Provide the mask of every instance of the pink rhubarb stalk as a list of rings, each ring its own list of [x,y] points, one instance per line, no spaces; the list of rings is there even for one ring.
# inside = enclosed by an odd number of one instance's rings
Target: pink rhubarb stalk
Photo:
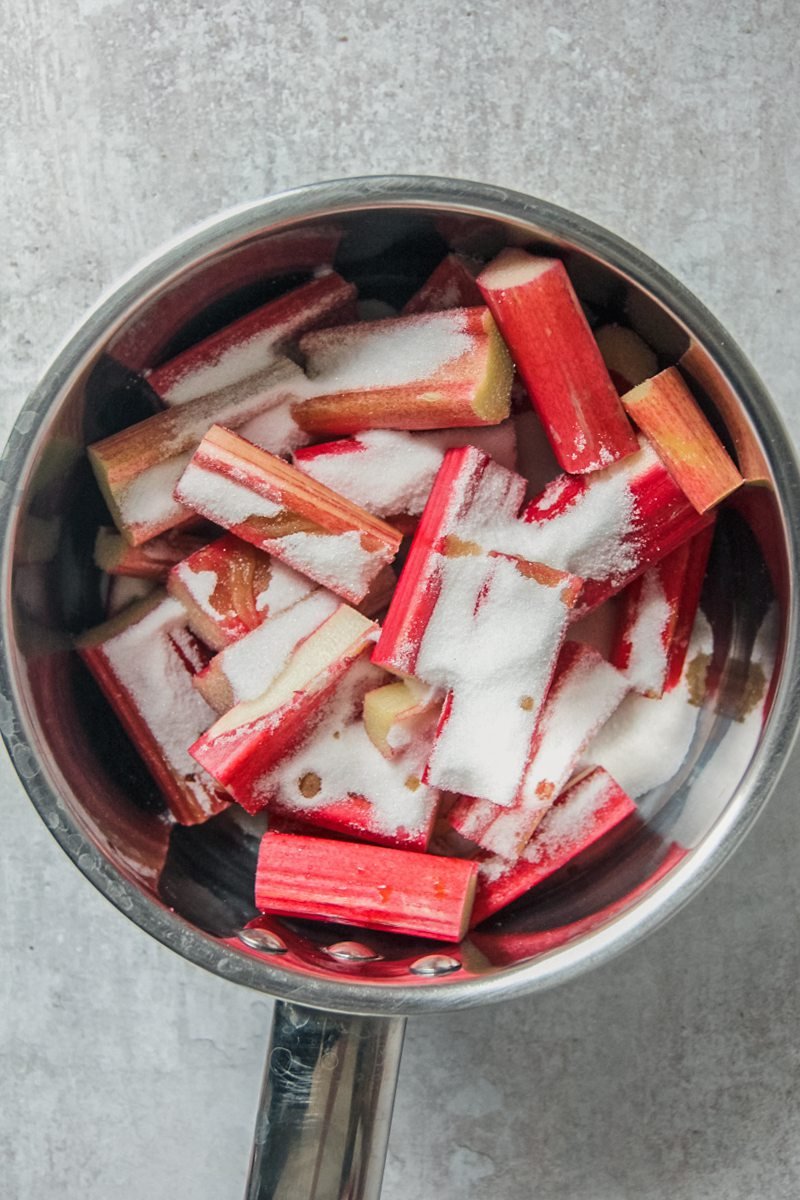
[[[332,271],[308,282],[261,306],[148,373],[148,382],[166,406],[172,407],[239,382],[267,367],[289,342],[310,329],[335,323],[340,313],[349,311],[355,300],[357,288]]]
[[[289,834],[267,832],[262,840],[256,874],[255,903],[260,911],[316,919],[455,942],[462,938],[469,924],[478,866],[472,862],[368,845],[346,845],[341,842]]]
[[[508,416],[513,367],[506,348],[487,309],[481,306],[374,321],[308,333],[299,341],[311,382],[307,399],[293,406],[293,414],[300,428],[315,434],[355,433],[374,428],[426,429],[497,424]]]
[[[506,249],[484,269],[476,281],[496,321],[562,467],[573,474],[596,471],[637,451],[637,443],[601,354],[562,262],[558,259],[535,257],[520,249]]]
[[[495,856],[484,855],[479,858],[478,887],[471,925],[478,924],[540,883],[596,842],[637,810],[634,802],[603,768],[597,768],[568,787],[546,814],[518,860],[514,862]]]
[[[179,501],[355,604],[362,600],[381,570],[395,558],[402,538],[398,531],[283,461],[219,426],[213,426],[203,439],[176,488],[175,495]]]
[[[444,258],[421,287],[405,304],[402,311],[404,315],[426,312],[433,312],[456,308],[479,306],[483,304],[483,299],[475,280],[481,266],[477,261],[452,252]]]
[[[99,685],[163,793],[174,818],[181,824],[199,824],[227,806],[228,798],[214,780],[192,760],[186,749],[215,716],[191,683],[194,675],[205,663],[205,654],[186,628],[184,611],[178,602],[159,593],[127,609],[112,620],[82,635],[77,642],[77,650]]]

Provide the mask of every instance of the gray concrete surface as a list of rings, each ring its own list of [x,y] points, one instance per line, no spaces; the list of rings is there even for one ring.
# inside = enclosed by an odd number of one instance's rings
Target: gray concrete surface
[[[46,359],[97,293],[150,247],[223,206],[315,178],[384,171],[451,174],[501,183],[551,198],[626,234],[683,279],[721,317],[759,368],[795,435],[800,434],[797,303],[799,202],[797,13],[790,0],[613,4],[350,0],[277,3],[272,0],[4,0],[3,11],[0,404],[2,435]],[[385,1181],[385,1198],[592,1200],[789,1200],[800,1195],[798,1039],[800,757],[795,756],[765,816],[746,844],[701,897],[651,940],[602,970],[534,1001],[411,1024]],[[9,1200],[137,1200],[141,1197],[233,1200],[241,1196],[270,1002],[202,973],[151,942],[97,895],[52,843],[3,760],[0,955],[0,1195]]]

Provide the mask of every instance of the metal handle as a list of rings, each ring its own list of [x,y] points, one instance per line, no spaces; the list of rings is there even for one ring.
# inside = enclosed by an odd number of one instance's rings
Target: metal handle
[[[343,1015],[315,1010],[277,1001],[255,1133],[246,1200],[378,1200],[380,1193],[406,1019]]]

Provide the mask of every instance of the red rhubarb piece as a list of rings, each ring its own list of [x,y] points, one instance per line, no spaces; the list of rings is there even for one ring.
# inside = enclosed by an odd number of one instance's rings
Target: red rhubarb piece
[[[244,381],[150,417],[90,446],[88,450],[90,461],[115,523],[128,541],[136,546],[192,518],[192,512],[173,498],[173,491],[188,462],[204,435],[216,419],[234,427],[298,394],[306,383],[301,369],[287,359],[282,359]]]
[[[611,660],[627,677],[632,688],[646,696],[659,697],[667,685],[674,687],[680,676],[698,605],[714,528],[710,526],[690,541],[686,542],[632,581],[622,592],[617,633],[611,652]]]
[[[195,552],[174,567],[168,578],[168,591],[185,605],[189,625],[206,644],[216,650],[221,650],[260,625],[269,616],[283,611],[314,591],[316,586],[312,581],[273,559],[264,552],[234,536],[227,534]]]
[[[463,307],[482,306],[483,299],[475,280],[480,268],[479,261],[454,253],[445,257],[422,286],[406,303],[402,311],[404,315],[426,312],[431,312]]]
[[[344,230],[332,225],[309,225],[302,228],[247,240],[235,249],[228,249],[224,256],[216,256],[212,269],[186,271],[181,280],[162,291],[154,301],[144,305],[140,316],[126,324],[110,345],[110,353],[116,361],[138,371],[161,360],[169,344],[199,312],[248,286],[295,273],[319,271],[322,264],[332,264]]]
[[[334,272],[330,271],[272,300],[215,333],[149,373],[148,382],[167,407],[171,407],[236,384],[269,366],[288,342],[309,330],[335,321],[338,313],[353,305],[357,289]]]
[[[479,858],[478,886],[471,924],[475,926],[540,883],[606,834],[637,810],[634,802],[609,774],[600,767],[581,778],[560,794],[556,803],[551,806],[517,861],[511,861],[495,855],[484,855]]]
[[[361,601],[384,566],[392,562],[400,546],[401,533],[283,461],[219,426],[213,426],[203,439],[175,490],[179,501],[352,602]]]
[[[637,451],[637,443],[601,354],[562,262],[558,259],[535,257],[520,249],[507,249],[485,268],[476,281],[503,336],[562,467],[572,473],[594,472]]]
[[[508,416],[513,366],[488,310],[482,306],[368,322],[308,333],[300,339],[310,383],[307,399],[293,406],[293,414],[300,427],[314,434],[352,433],[375,428],[427,429],[497,424]]]
[[[428,621],[416,661],[415,674],[426,683],[449,690],[424,779],[442,789],[488,799],[499,805],[512,805],[520,789],[541,707],[544,703],[573,606],[582,585],[581,579],[545,565],[496,554],[444,554],[439,599]]]
[[[240,702],[217,720],[190,748],[191,755],[249,811],[258,811],[267,800],[254,793],[258,780],[285,755],[294,749],[319,716],[325,700],[374,635],[376,625],[347,605],[340,605],[336,612],[296,648],[284,669],[265,692],[255,700]]]
[[[204,821],[226,807],[229,798],[209,775],[198,767],[186,749],[215,716],[191,683],[194,673],[205,663],[202,651],[187,630],[182,605],[160,592],[125,611],[116,618],[80,636],[76,646],[160,788],[175,819],[182,824],[195,824]]]
[[[477,866],[471,862],[392,849],[279,833],[267,832],[262,840],[256,876],[255,903],[259,911],[311,918],[455,942],[462,938],[468,925],[474,897]]]
[[[362,433],[357,437],[319,444],[299,450],[294,455],[294,463],[300,470],[379,517],[394,520],[401,516],[416,517],[422,512],[445,453],[449,448],[467,445],[477,446],[503,466],[513,470],[516,459],[516,437],[514,423],[506,421],[497,426],[472,429],[456,429],[418,433],[380,429]]]
[[[654,446],[671,475],[698,512],[705,513],[738,488],[744,481],[676,368],[669,368],[624,395],[622,401],[628,413]]]
[[[163,582],[172,566],[203,546],[208,540],[205,536],[178,529],[170,531],[138,546],[132,546],[114,529],[107,527],[99,527],[95,543],[94,554],[95,564],[108,574],[135,577]]]
[[[472,446],[448,450],[436,478],[390,606],[373,660],[391,671],[409,675],[414,674],[420,643],[439,596],[444,558],[467,554],[474,548],[481,553],[481,545],[459,536],[458,530],[468,524],[472,534],[492,527],[494,522],[513,521],[524,501],[526,481],[492,461],[487,454]]]
[[[255,781],[251,789],[253,803],[266,804],[271,813],[373,843],[426,850],[436,817],[439,793],[421,781],[435,726],[438,706],[432,706],[413,729],[407,728],[403,743],[389,760],[375,745],[361,716],[366,697],[388,679],[364,654],[344,674],[334,691],[328,696],[313,727],[293,751]]]
[[[460,799],[449,814],[449,822],[462,836],[511,861],[518,856],[573,773],[582,751],[615,710],[629,689],[627,680],[593,648],[579,643],[566,643],[559,657],[557,671],[539,719],[522,785],[512,805],[506,808],[480,801]]]

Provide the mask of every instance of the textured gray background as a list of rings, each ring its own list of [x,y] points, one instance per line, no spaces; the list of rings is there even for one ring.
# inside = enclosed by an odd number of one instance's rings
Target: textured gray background
[[[152,246],[223,206],[312,179],[386,171],[448,174],[500,183],[551,198],[625,234],[683,279],[728,326],[761,371],[796,437],[800,431],[796,377],[799,202],[797,12],[792,2],[640,2],[635,4],[341,0],[335,3],[258,0],[5,0],[6,59],[0,85],[4,183],[0,224],[0,421],[3,434],[51,351],[100,290]],[[798,860],[800,757],[795,756],[764,818],[741,851],[694,904],[648,942],[586,978],[535,1000],[414,1023],[409,1030],[385,1185],[386,1200],[462,1200],[490,1193],[507,1200],[670,1200],[794,1198],[800,1194],[798,1067]],[[270,1002],[205,974],[152,943],[96,894],[52,843],[3,760],[0,955],[0,1194],[10,1200],[132,1200],[190,1195],[196,1200],[234,1200],[241,1195],[270,1010]]]

